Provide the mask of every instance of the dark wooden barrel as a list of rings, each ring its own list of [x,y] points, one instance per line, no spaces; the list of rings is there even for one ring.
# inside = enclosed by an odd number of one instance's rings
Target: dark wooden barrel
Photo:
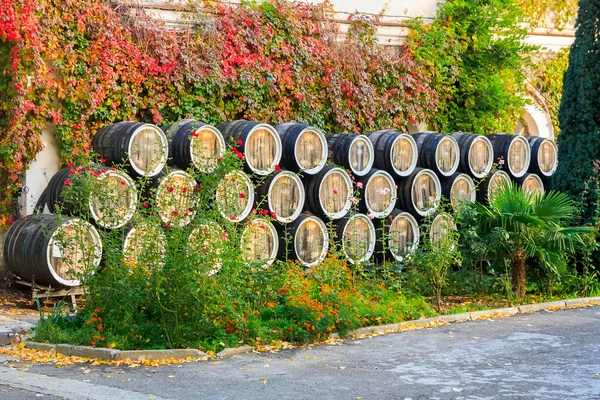
[[[321,219],[309,213],[303,213],[293,222],[284,226],[280,225],[278,230],[280,238],[279,249],[280,255],[282,259],[294,259],[299,261],[304,267],[309,268],[313,267],[323,261],[326,256],[329,249],[329,236],[327,227]],[[285,235],[288,235],[291,241],[287,242]]]
[[[207,220],[201,222],[192,228],[188,238],[186,254],[197,267],[198,273],[202,274],[213,275],[219,272],[222,266],[221,258],[223,251],[223,244],[229,240],[225,230],[216,222]]]
[[[413,133],[412,136],[417,144],[419,155],[417,164],[419,167],[431,169],[439,176],[452,176],[456,171],[460,161],[460,149],[456,140],[453,136],[434,132]]]
[[[558,151],[556,143],[552,140],[535,136],[527,136],[526,139],[529,143],[531,148],[531,161],[528,171],[536,174],[541,177],[551,177],[557,169],[558,163],[558,156],[557,158]]]
[[[154,195],[156,210],[163,222],[180,226],[185,226],[191,222],[195,213],[195,198],[194,194],[197,183],[193,177],[188,173],[179,169],[166,169],[158,176],[153,178],[151,186],[155,191]]]
[[[131,177],[124,172],[99,166],[88,167],[83,166],[60,169],[50,180],[45,190],[44,202],[52,214],[63,214],[81,217],[89,215],[94,223],[103,228],[110,229],[121,228],[131,221],[137,211],[138,195],[135,183]],[[90,185],[85,183],[88,178],[97,184]],[[66,195],[67,189],[72,191],[70,195]]]
[[[250,214],[253,208],[255,195],[252,181],[243,171],[234,170],[223,177],[217,186],[215,204],[221,216],[227,220],[234,222],[240,222],[246,219]]]
[[[369,173],[362,177],[356,178],[357,186],[362,186],[362,189],[359,188],[359,210],[376,218],[384,218],[394,209],[397,198],[397,193],[395,181],[391,175],[385,171],[373,168]]]
[[[396,178],[396,182],[398,186],[397,199],[397,207],[408,212],[416,218],[421,218],[426,216],[435,211],[436,205],[441,198],[441,186],[440,181],[436,174],[431,170],[423,168],[417,168],[409,176],[402,178]]]
[[[309,175],[313,175],[319,172],[325,165],[328,155],[328,148],[327,141],[323,132],[314,127],[299,123],[286,123],[275,126],[276,131],[279,133],[282,143],[283,152],[281,160],[282,165],[287,169],[294,172],[302,172]]]
[[[338,134],[327,135],[328,151],[328,158],[335,164],[350,170],[355,176],[363,176],[371,170],[374,162],[374,150],[373,145],[366,135],[362,135],[343,133]]]
[[[165,265],[168,242],[162,227],[158,223],[148,220],[140,218],[131,225],[125,233],[123,244],[123,256],[124,262],[128,267],[137,266],[156,271],[160,269]]]
[[[529,168],[531,157],[531,151],[529,143],[525,137],[500,133],[498,134],[486,135],[494,147],[494,160],[500,164],[503,162],[502,169],[508,173],[513,178],[519,178],[526,174]]]
[[[447,199],[448,199],[453,207],[457,207],[461,201],[474,202],[476,199],[476,191],[474,182],[470,176],[464,173],[456,173],[449,177],[441,179],[442,195]]]
[[[502,170],[497,170],[480,182],[477,188],[476,200],[481,203],[485,204],[489,204],[490,199],[492,199],[495,192],[505,184],[510,184],[511,180],[509,175]]]
[[[494,159],[493,146],[487,137],[483,135],[472,134],[468,133],[455,133],[450,136],[456,139],[460,149],[460,160],[458,168],[459,171],[470,175],[471,177],[480,179],[485,177],[492,170]]]
[[[265,218],[257,218],[250,221],[243,230],[241,236],[240,250],[242,259],[248,264],[255,265],[265,268],[271,265],[277,257],[279,250],[279,236],[273,224]]]
[[[378,239],[375,250],[376,258],[382,260],[385,252],[386,258],[391,258],[397,261],[403,261],[405,257],[413,253],[418,247],[420,236],[419,226],[417,220],[410,214],[398,209],[394,209],[388,218],[383,221],[375,221],[375,226],[378,233]]]
[[[318,174],[311,176],[307,176],[305,180],[306,188],[306,205],[309,211],[321,218],[326,219],[338,219],[344,217],[348,212],[352,204],[351,199],[353,196],[353,187],[351,178],[344,170],[338,167],[326,166]]]
[[[305,204],[305,193],[304,184],[297,174],[290,171],[279,170],[274,173],[264,180],[256,187],[255,196],[257,207],[263,207],[275,213],[275,218],[278,222],[287,223],[294,221],[301,213]]]
[[[185,170],[192,167],[203,173],[211,173],[216,167],[218,158],[223,157],[226,147],[224,139],[220,131],[213,126],[193,119],[185,119],[173,124],[161,127],[169,142],[169,164]]]
[[[246,168],[248,172],[263,176],[272,173],[280,162],[282,155],[282,143],[279,135],[275,129],[270,125],[264,123],[241,120],[224,122],[217,125],[217,129],[221,131],[226,142],[234,147],[243,154]]]
[[[135,176],[155,176],[161,172],[166,163],[168,155],[168,140],[163,131],[155,125],[136,122],[119,122],[104,126],[97,131],[92,140],[93,150],[103,157],[108,166],[126,163],[131,174]]]
[[[358,213],[351,216],[336,220],[334,223],[336,227],[337,240],[337,244],[347,261],[353,264],[360,264],[369,261],[375,251],[376,239],[376,233],[374,225],[367,215]]]
[[[403,133],[399,133],[392,130],[381,130],[366,135],[372,143],[374,148],[375,155],[373,164],[376,168],[384,170],[397,177],[403,177],[411,174],[414,170],[417,164],[418,158],[418,148],[416,143],[412,136]]]
[[[3,253],[5,264],[10,271],[26,281],[32,282],[34,278],[36,284],[51,287],[75,287],[80,285],[80,275],[86,273],[93,273],[95,268],[99,265],[102,255],[102,242],[99,234],[92,225],[80,219],[53,215],[46,215],[38,214],[25,217],[17,220],[10,228],[6,234],[3,247]]]
[[[535,174],[529,173],[524,176],[515,180],[522,188],[525,193],[530,194],[536,193],[540,194],[544,194],[544,183],[540,177]]]
[[[442,242],[447,236],[450,232],[454,231],[456,228],[453,218],[448,214],[444,213],[440,213],[434,217],[429,228],[429,239],[432,244],[438,244]]]

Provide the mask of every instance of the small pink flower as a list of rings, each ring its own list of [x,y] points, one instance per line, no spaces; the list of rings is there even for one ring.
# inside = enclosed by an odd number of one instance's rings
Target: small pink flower
[[[372,220],[373,218],[374,220],[375,216],[373,213],[369,213],[367,216],[368,218]]]
[[[498,165],[504,165],[505,162],[504,159],[500,159],[498,163],[500,164]]]
[[[266,229],[266,226],[263,224],[261,224],[260,227],[262,229]]]
[[[147,202],[143,202],[142,205],[144,208],[149,208],[149,204]]]
[[[357,182],[356,184],[357,188],[362,189],[363,189],[363,183],[361,182]]]
[[[355,197],[354,196],[351,200],[354,205],[357,205],[359,203],[359,199]]]
[[[234,221],[236,218],[236,216],[235,215],[231,215],[230,218],[230,220]]]

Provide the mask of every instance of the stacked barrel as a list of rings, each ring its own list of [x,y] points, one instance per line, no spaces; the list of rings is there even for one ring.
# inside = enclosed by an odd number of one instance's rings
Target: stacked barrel
[[[102,127],[93,138],[93,148],[101,157],[98,164],[71,166],[61,170],[51,179],[36,208],[65,216],[32,215],[17,221],[9,231],[3,246],[7,266],[21,278],[52,286],[77,286],[80,282],[72,275],[100,264],[103,247],[98,230],[123,229],[125,233],[122,248],[125,258],[134,262],[140,257],[151,255],[157,267],[164,264],[167,239],[163,229],[134,218],[139,205],[152,198],[156,213],[165,225],[186,226],[193,223],[185,252],[213,252],[218,260],[210,265],[210,274],[220,270],[218,242],[227,235],[221,224],[225,222],[241,226],[240,254],[247,263],[267,267],[277,259],[294,259],[307,268],[317,265],[334,245],[351,265],[372,260],[401,260],[415,250],[420,240],[419,224],[428,217],[432,220],[427,238],[435,243],[454,225],[449,214],[436,213],[438,203],[444,196],[454,208],[464,201],[489,202],[503,182],[515,181],[528,192],[542,192],[548,189],[557,164],[556,144],[548,139],[499,134],[485,136],[465,133],[443,134],[432,132],[409,134],[383,130],[363,135],[343,133],[328,135],[316,128],[299,123],[288,123],[272,126],[264,123],[241,120],[222,123],[214,126],[190,119],[162,127],[134,122],[121,122]],[[213,174],[229,145],[243,162],[243,167],[219,177],[214,189],[214,207],[221,220],[198,221],[194,192],[199,186],[189,170],[202,174]],[[79,187],[79,175],[92,176],[105,182],[101,189]],[[144,192],[138,192],[137,179],[144,180]],[[65,191],[69,185],[77,190]],[[77,234],[81,241],[72,240]]]

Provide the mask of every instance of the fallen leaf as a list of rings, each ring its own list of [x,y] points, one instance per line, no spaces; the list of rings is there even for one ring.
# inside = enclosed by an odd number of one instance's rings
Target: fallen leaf
[[[340,366],[339,369],[343,370],[347,367],[344,366]]]
[[[170,375],[167,377],[171,379],[177,377],[174,375]]]
[[[461,388],[453,388],[451,389],[455,392],[461,392],[464,390]]]
[[[85,374],[88,374],[92,371],[90,369],[86,369],[82,372]]]
[[[263,378],[261,378],[261,380],[266,386],[268,384],[268,380]]]
[[[265,368],[269,368],[269,364],[265,364],[264,367]]]

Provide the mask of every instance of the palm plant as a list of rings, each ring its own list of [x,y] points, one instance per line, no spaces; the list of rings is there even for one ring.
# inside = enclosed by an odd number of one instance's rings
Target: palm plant
[[[480,238],[495,236],[498,240],[491,252],[508,257],[511,266],[513,290],[521,300],[525,295],[526,267],[527,260],[536,258],[541,265],[551,271],[558,273],[557,266],[565,263],[566,256],[574,252],[576,247],[585,243],[585,236],[595,231],[593,227],[568,227],[569,221],[573,218],[576,211],[574,204],[564,193],[551,191],[544,194],[526,193],[515,184],[507,184],[496,192],[489,205],[478,203],[468,204],[472,215],[468,220]]]

